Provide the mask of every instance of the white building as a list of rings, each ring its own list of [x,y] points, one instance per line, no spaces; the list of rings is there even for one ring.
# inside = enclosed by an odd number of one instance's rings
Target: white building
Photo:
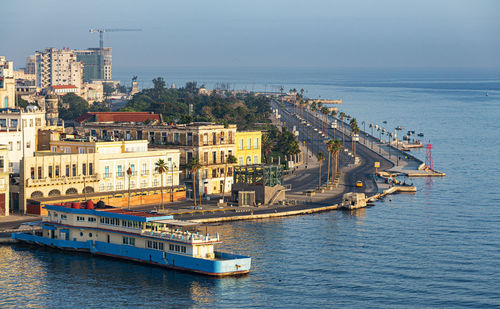
[[[83,82],[83,64],[77,60],[77,55],[73,50],[67,49],[58,50],[54,48],[48,48],[41,52],[37,51],[35,54],[35,66],[36,86],[40,88],[45,88],[49,86],[66,85],[73,85],[80,89]]]
[[[13,66],[13,61],[6,61],[5,57],[0,56],[0,104],[1,108],[11,108],[15,106],[15,82]]]
[[[36,137],[39,129],[45,127],[46,121],[44,112],[33,106],[29,106],[26,110],[9,108],[0,112],[0,145],[8,145],[9,172],[19,173],[19,165],[21,160],[24,156],[28,157],[32,157],[36,150]]]

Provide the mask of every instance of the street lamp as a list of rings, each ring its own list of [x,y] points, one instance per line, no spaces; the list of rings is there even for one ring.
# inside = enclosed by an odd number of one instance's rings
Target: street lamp
[[[172,161],[171,168],[172,173],[171,190],[171,202],[174,202],[174,193],[173,195],[174,191],[174,169],[177,168],[176,164],[173,162]]]
[[[367,134],[366,133],[366,131],[365,124],[366,124],[365,121],[362,121],[363,127],[363,133]],[[366,144],[366,136],[365,134],[364,141],[365,146]]]
[[[126,172],[128,177],[128,209],[130,209],[130,188],[131,190],[130,185],[131,181],[132,171],[131,167],[129,166]]]

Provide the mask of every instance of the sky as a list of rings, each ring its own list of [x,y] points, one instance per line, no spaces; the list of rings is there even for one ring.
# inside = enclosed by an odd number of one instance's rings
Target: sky
[[[210,0],[151,1],[105,0],[0,0],[0,54],[13,61],[16,68],[23,67],[27,56],[48,47],[79,49],[98,46],[98,35],[89,33],[89,28],[141,28],[142,32],[114,32],[105,34],[105,46],[113,47],[113,67],[296,67],[393,68],[500,68],[500,1],[492,0],[321,0]]]

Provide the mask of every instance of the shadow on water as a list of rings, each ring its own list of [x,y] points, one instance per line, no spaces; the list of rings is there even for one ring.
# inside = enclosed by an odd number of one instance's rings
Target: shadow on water
[[[0,291],[0,306],[7,305],[13,305],[23,299],[36,308],[38,303],[43,304],[52,304],[57,307],[67,301],[71,301],[77,307],[89,300],[87,297],[91,296],[91,306],[114,305],[125,302],[129,305],[172,305],[187,306],[195,304],[204,304],[208,305],[214,302],[216,291],[230,285],[236,285],[240,282],[249,280],[244,277],[224,278],[213,278],[129,261],[77,252],[67,252],[56,249],[32,246],[23,244],[17,244],[0,251],[0,259],[9,265],[4,266],[16,269],[14,273],[27,275],[18,278],[18,282],[10,282],[0,278],[0,285],[11,291],[21,286],[32,286],[31,294],[39,297],[26,297],[26,293],[22,293],[24,297],[15,299],[15,303],[9,302],[9,297],[3,297]]]

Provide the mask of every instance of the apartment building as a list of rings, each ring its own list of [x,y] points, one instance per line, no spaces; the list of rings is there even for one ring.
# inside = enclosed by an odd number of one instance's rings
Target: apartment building
[[[0,145],[0,217],[9,215],[9,203],[10,205],[9,198],[9,180],[8,157],[8,148],[4,145]]]
[[[0,111],[0,145],[7,145],[8,149],[9,171],[13,173],[19,173],[20,171],[19,167],[21,159],[24,157],[30,157],[34,155],[36,149],[38,130],[46,127],[46,119],[45,112],[40,110],[35,106],[29,106],[25,109],[17,108],[8,108]]]
[[[166,202],[169,188],[179,187],[179,150],[171,149],[147,150],[147,141],[112,142],[89,141],[68,139],[51,142],[51,151],[38,152],[32,157],[25,157],[22,162],[19,184],[13,190],[18,196],[19,204],[14,206],[21,212],[31,212],[27,203],[27,199],[60,198],[67,196],[75,196],[75,199],[84,199],[83,194],[91,194],[97,192],[110,192],[140,189],[157,188],[161,186],[161,176],[163,180]],[[167,164],[168,172],[161,175],[155,171],[155,163],[162,158]]]
[[[239,166],[246,165],[259,164],[263,163],[261,161],[262,152],[261,145],[262,131],[236,131],[236,147],[235,156],[237,160]]]
[[[53,48],[48,48],[43,51],[39,51],[35,52],[35,70],[36,86],[39,88],[45,88],[51,86],[72,85],[80,89],[83,83],[83,64],[77,60],[77,56],[74,51],[66,48],[60,50]]]
[[[84,64],[84,76],[83,78],[84,82],[91,82],[95,80],[112,80],[112,48],[108,47],[104,47],[102,51],[98,48],[91,48],[84,50],[75,50],[76,55],[78,60]]]
[[[90,136],[102,139],[127,140],[144,139],[149,141],[150,147],[180,150],[180,166],[183,171],[184,181],[191,195],[193,191],[193,177],[186,167],[191,158],[198,158],[202,168],[197,172],[196,191],[202,194],[217,194],[230,191],[232,183],[232,164],[227,164],[227,176],[225,172],[227,156],[235,154],[235,143],[236,125],[225,126],[212,123],[195,123],[176,125],[147,125],[143,123],[132,122],[118,123],[86,122],[79,130],[81,135]],[[226,186],[224,191],[224,178]]]
[[[16,84],[14,76],[13,61],[7,61],[4,56],[0,56],[0,104],[1,108],[13,108],[15,105],[15,98]]]

